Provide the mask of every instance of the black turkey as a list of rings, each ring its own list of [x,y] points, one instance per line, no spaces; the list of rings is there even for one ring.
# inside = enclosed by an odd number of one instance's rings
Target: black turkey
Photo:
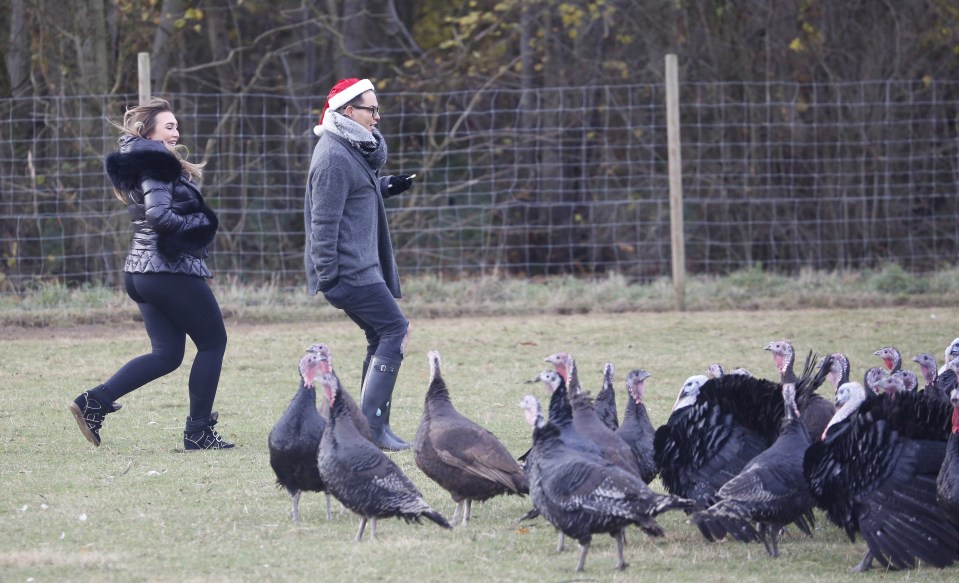
[[[844,353],[833,353],[828,361],[824,358],[820,366],[827,368],[826,378],[833,387],[833,395],[838,390],[839,386],[849,381],[850,365],[848,358]],[[812,437],[817,437],[814,433]]]
[[[718,378],[725,376],[725,370],[721,363],[716,362],[711,364],[707,365],[706,370],[706,375],[709,379]]]
[[[869,398],[860,406],[859,413],[868,413],[874,418],[884,420],[903,436],[911,439],[947,442],[950,433],[952,406],[930,394],[908,390],[900,375],[890,375],[877,380],[876,387],[879,393],[878,397]]]
[[[949,402],[951,393],[957,386],[955,373],[949,367],[949,362],[946,363],[944,372],[940,374],[937,368],[937,363],[934,356],[928,353],[921,353],[912,359],[919,364],[924,383],[922,390],[946,402]]]
[[[950,365],[950,362],[959,358],[959,338],[955,338],[944,351],[944,363],[938,372],[939,382],[946,395],[950,395],[953,388],[959,387],[959,378],[956,373]]]
[[[626,527],[634,523],[650,536],[661,536],[665,533],[656,521],[655,516],[670,509],[691,507],[692,502],[675,497],[654,493],[637,477],[607,462],[598,456],[590,455],[564,445],[560,430],[554,423],[543,418],[538,402],[533,396],[526,396],[521,403],[528,421],[533,428],[533,449],[530,458],[530,495],[541,515],[565,535],[575,538],[580,543],[580,553],[576,571],[583,571],[593,534],[608,533],[617,543],[617,570],[627,567],[623,555]]]
[[[639,467],[630,446],[618,435],[603,423],[596,414],[592,401],[579,385],[575,359],[569,353],[557,353],[547,357],[546,361],[555,365],[558,361],[557,371],[564,370],[568,376],[573,426],[578,433],[594,443],[599,447],[607,461],[638,476],[640,475]],[[610,376],[613,370],[611,365],[607,365],[606,371]]]
[[[959,524],[959,387],[952,390],[950,397],[952,408],[951,431],[948,439],[944,461],[937,479],[937,501],[953,524]]]
[[[803,455],[812,441],[805,427],[799,420],[800,414],[795,402],[795,385],[788,383],[783,385],[786,422],[778,439],[772,446],[751,460],[739,474],[721,487],[717,494],[721,500],[704,511],[694,513],[691,520],[708,540],[713,541],[724,538],[728,534],[743,542],[762,541],[770,557],[779,557],[778,539],[780,530],[793,521],[801,531],[810,536],[814,525],[813,509],[815,505],[803,472]]]
[[[341,395],[343,389],[333,373],[325,373],[320,380],[331,407],[331,414],[321,441],[318,457],[319,472],[329,492],[347,508],[361,517],[361,521],[354,541],[361,541],[367,521],[371,523],[371,539],[376,539],[377,519],[395,517],[411,522],[427,518],[443,528],[452,528],[445,518],[426,503],[419,491],[397,465],[359,432]]]
[[[588,439],[576,430],[573,421],[573,412],[569,397],[567,386],[563,377],[559,372],[544,370],[534,380],[541,382],[550,395],[549,408],[549,421],[557,427],[564,445],[571,448],[579,450],[587,454],[601,457],[605,456],[602,450],[594,441]]]
[[[565,379],[559,372],[555,371],[544,370],[528,383],[542,383],[550,396],[549,405],[549,415],[552,421],[558,425],[562,431],[564,436],[570,446],[580,448],[584,448],[591,453],[598,455],[603,455],[598,446],[585,438],[573,428],[572,419],[572,409]],[[520,456],[517,459],[527,464],[532,447]],[[565,363],[561,363],[565,370]]]
[[[770,381],[742,375],[727,375],[721,378],[709,379],[702,375],[691,376],[683,386],[667,422],[656,430],[654,441],[655,460],[662,483],[669,493],[694,500],[704,509],[719,501],[716,494],[723,484],[737,475],[749,461],[773,444],[778,437],[783,413],[783,405],[779,385]]]
[[[602,423],[612,431],[616,431],[619,426],[619,422],[615,394],[615,389],[613,384],[614,368],[613,363],[606,363],[604,368],[603,385],[601,389],[597,394],[593,402],[595,413]]]
[[[919,365],[924,384],[923,389],[927,391],[933,391],[937,390],[936,382],[938,378],[938,366],[935,357],[929,353],[920,353],[911,359]]]
[[[300,515],[298,506],[301,493],[305,491],[321,492],[326,489],[317,466],[317,453],[327,421],[318,413],[314,380],[321,373],[324,356],[314,352],[307,352],[299,362],[300,379],[299,386],[290,403],[269,433],[268,444],[271,466],[276,476],[278,486],[286,488],[292,499],[292,521],[300,522]],[[332,518],[328,493],[326,519]]]
[[[546,370],[540,373],[535,380],[542,382],[550,394],[549,411],[549,420],[558,432],[558,438],[564,447],[581,452],[588,456],[603,459],[605,455],[598,445],[585,437],[576,430],[573,423],[572,407],[568,397],[568,392],[564,378],[558,372]],[[525,456],[525,472],[529,475],[532,466],[534,449],[532,446]],[[558,529],[557,553],[564,550],[565,535],[562,530]],[[534,509],[525,515],[523,519],[535,518],[540,515],[540,510],[536,505],[534,500]],[[559,365],[565,367],[565,362]]]
[[[874,352],[874,355],[880,357],[889,373],[894,373],[901,370],[902,360],[901,354],[899,350],[892,346],[885,346]]]
[[[944,356],[945,360],[944,364],[939,370],[939,375],[944,374],[949,368],[949,362],[958,357],[959,357],[959,337],[957,337],[944,349]]]
[[[919,383],[918,376],[913,371],[902,369],[892,374],[903,380],[905,390],[910,391],[916,391],[919,387]]]
[[[425,399],[424,409],[413,444],[414,462],[425,474],[449,492],[456,505],[452,521],[454,525],[462,509],[462,525],[467,525],[470,519],[472,501],[484,501],[501,494],[527,494],[529,489],[528,480],[522,468],[497,438],[490,432],[458,412],[451,403],[449,391],[440,371],[441,360],[438,352],[428,352],[430,379]]]
[[[754,376],[749,370],[743,367],[737,367],[727,372],[721,363],[711,363],[706,368],[706,375],[708,379],[720,378],[728,374],[737,375]]]
[[[832,355],[827,355],[820,364],[820,370],[818,374],[812,375],[815,359],[812,353],[808,353],[803,373],[801,378],[797,377],[794,371],[795,351],[792,345],[784,340],[769,342],[765,349],[771,351],[780,374],[780,384],[794,383],[796,387],[796,401],[802,416],[802,421],[810,435],[819,436],[825,428],[834,413],[833,403],[816,392],[831,372]]]
[[[616,433],[629,445],[636,459],[639,469],[640,476],[647,485],[656,477],[657,473],[654,451],[654,440],[655,430],[649,418],[644,400],[645,392],[645,381],[651,376],[647,371],[640,369],[632,370],[627,376],[626,381],[627,404],[623,421]]]
[[[863,378],[863,385],[866,390],[874,395],[878,393],[876,387],[876,383],[881,379],[887,375],[886,371],[879,367],[868,367],[864,373]]]
[[[830,520],[841,528],[854,543],[857,532],[869,547],[862,560],[852,571],[869,570],[873,558],[886,568],[904,569],[916,567],[917,560],[941,569],[954,563],[959,557],[959,528],[949,522],[936,500],[936,481],[945,456],[946,442],[910,437],[913,430],[924,436],[932,435],[933,428],[905,424],[896,417],[908,417],[912,401],[918,396],[913,393],[887,393],[867,398],[867,392],[860,383],[850,382],[841,386],[837,394],[837,411],[822,440],[813,443],[807,451],[804,460],[804,472],[817,505],[825,509]]]
[[[350,393],[345,390],[341,390],[340,394],[349,410],[355,425],[361,434],[368,439],[372,440],[372,435],[368,420],[359,407]],[[322,365],[322,373],[331,373],[337,376],[338,384],[340,381],[333,368],[333,363],[332,354],[329,346],[324,343],[316,343],[307,348],[307,352],[313,352],[322,355],[325,359]],[[328,419],[330,415],[330,405],[328,400],[324,397],[320,402],[319,409],[320,413],[323,417]]]

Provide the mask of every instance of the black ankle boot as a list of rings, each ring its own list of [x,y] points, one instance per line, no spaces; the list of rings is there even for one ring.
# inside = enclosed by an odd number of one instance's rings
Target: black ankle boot
[[[214,411],[206,418],[200,418],[194,419],[188,416],[186,420],[186,426],[184,432],[184,449],[187,451],[193,451],[219,449],[228,449],[236,446],[232,443],[225,441],[214,428],[218,420],[218,412]]]
[[[389,425],[391,405],[391,399],[397,378],[400,363],[378,356],[372,356],[362,390],[362,403],[361,408],[369,423],[374,444],[381,449],[387,451],[398,451],[410,449],[410,444],[393,433]]]
[[[101,442],[99,431],[106,415],[120,409],[121,405],[117,403],[104,404],[90,393],[104,387],[104,384],[84,392],[69,405],[69,409],[74,416],[82,433],[87,440],[98,448]]]

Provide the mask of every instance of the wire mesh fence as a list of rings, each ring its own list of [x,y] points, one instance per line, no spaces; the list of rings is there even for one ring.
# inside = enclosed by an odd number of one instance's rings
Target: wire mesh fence
[[[755,265],[781,272],[858,269],[892,261],[914,272],[953,266],[959,243],[959,81],[886,81],[825,84],[689,82],[681,86],[682,151],[687,270],[717,275]],[[524,90],[510,89],[425,94],[379,92],[384,112],[380,125],[391,151],[384,173],[418,173],[416,187],[387,204],[397,258],[404,274],[439,273],[457,277],[493,273],[518,276],[619,273],[637,281],[670,274],[669,207],[664,88],[656,83]],[[125,108],[136,104],[136,94],[0,100],[0,292],[16,291],[40,281],[117,283],[130,233],[125,207],[112,197],[102,160],[115,146],[117,131],[105,120],[121,118]],[[165,94],[173,103],[192,161],[207,161],[202,191],[222,221],[210,263],[219,276],[292,288],[303,285],[303,196],[320,96]]]

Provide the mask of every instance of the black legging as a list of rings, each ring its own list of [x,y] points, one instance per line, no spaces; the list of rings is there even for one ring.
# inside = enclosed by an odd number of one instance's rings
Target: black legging
[[[177,369],[182,362],[185,350],[185,338],[188,334],[198,350],[192,366],[189,379],[190,415],[194,420],[210,416],[218,385],[227,337],[220,308],[209,285],[203,278],[183,274],[167,273],[125,274],[125,284],[128,295],[137,303],[151,342],[152,352],[132,359],[121,368],[106,382],[101,394],[107,403],[113,401],[144,385]]]

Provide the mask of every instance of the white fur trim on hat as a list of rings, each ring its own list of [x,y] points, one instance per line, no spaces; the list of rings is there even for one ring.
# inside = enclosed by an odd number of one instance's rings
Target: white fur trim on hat
[[[328,99],[329,108],[336,110],[366,91],[375,90],[372,82],[368,79],[362,79],[351,85]]]

